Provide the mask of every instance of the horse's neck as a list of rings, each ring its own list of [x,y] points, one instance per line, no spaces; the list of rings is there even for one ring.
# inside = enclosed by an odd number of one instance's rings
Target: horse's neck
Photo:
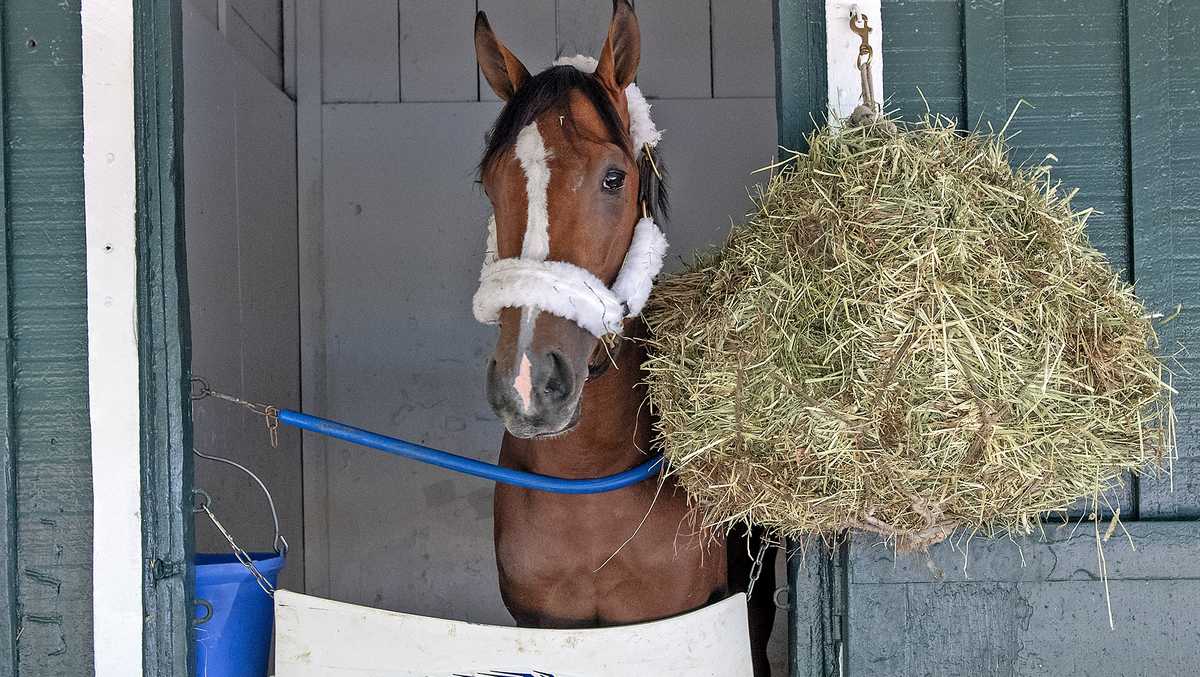
[[[614,363],[599,377],[585,385],[581,399],[581,417],[574,430],[558,437],[543,439],[524,440],[505,435],[504,449],[509,463],[534,472],[568,478],[590,478],[623,471],[647,459],[651,420],[645,400],[645,388],[641,384],[641,364],[646,354],[640,341],[625,339],[615,357]],[[635,321],[629,329],[634,339],[640,337],[645,328],[640,321]]]

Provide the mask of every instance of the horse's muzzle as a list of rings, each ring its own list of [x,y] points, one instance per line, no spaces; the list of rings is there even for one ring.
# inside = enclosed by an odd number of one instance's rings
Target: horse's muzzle
[[[510,434],[523,439],[555,436],[569,431],[579,420],[581,383],[571,364],[559,353],[552,352],[541,355],[525,356],[511,367],[500,367],[495,359],[489,361],[487,379],[487,397],[492,409],[501,420]]]

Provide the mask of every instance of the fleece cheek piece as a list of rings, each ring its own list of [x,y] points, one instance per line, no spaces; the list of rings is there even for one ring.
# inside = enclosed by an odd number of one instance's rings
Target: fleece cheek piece
[[[622,332],[624,319],[639,315],[650,293],[654,278],[661,269],[667,246],[666,239],[652,219],[643,217],[636,225],[632,243],[611,289],[589,271],[570,263],[559,261],[541,261],[521,258],[487,259],[481,272],[480,285],[473,299],[473,312],[477,320],[484,323],[496,323],[502,309],[508,307],[532,307],[571,320],[597,337]]]

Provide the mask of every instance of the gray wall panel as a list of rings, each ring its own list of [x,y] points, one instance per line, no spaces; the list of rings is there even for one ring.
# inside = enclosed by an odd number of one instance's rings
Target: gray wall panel
[[[557,0],[556,34],[557,38],[557,53],[567,55],[581,54],[598,56],[605,40],[612,13],[611,3],[606,1],[586,0]]]
[[[774,72],[774,44],[771,38],[773,17],[771,0],[712,0],[713,97],[773,97],[775,89]]]
[[[298,339],[295,138],[295,105],[232,48],[200,13],[184,11],[185,88],[184,171],[193,357],[192,372],[209,380],[212,386],[254,400],[286,406],[298,405],[299,348]],[[239,461],[257,473],[269,487],[279,508],[282,528],[293,548],[280,584],[293,589],[303,588],[302,504],[298,434],[282,430],[280,449],[271,449],[262,419],[221,401],[204,400],[195,407],[194,427],[196,448]],[[271,546],[272,526],[265,500],[249,478],[229,467],[197,459],[195,484],[214,496],[214,511],[226,521],[241,545],[251,550]],[[228,552],[228,542],[205,520],[199,520],[196,532],[198,552]]]
[[[235,54],[199,12],[184,4],[184,83],[187,88],[183,128],[186,229],[191,320],[193,372],[215,383],[241,385],[241,313],[236,301],[239,295],[239,273],[236,263],[237,223],[235,166],[236,106]],[[230,410],[221,402],[206,399],[193,406],[194,444],[204,452],[231,449],[236,436]],[[212,485],[208,466],[197,464],[196,487]],[[218,544],[211,540],[197,542],[204,549],[216,548]]]
[[[401,100],[407,102],[460,101],[478,101],[477,68],[473,43],[473,28],[476,5],[475,0],[445,0],[435,3],[424,0],[400,0],[400,78]]]
[[[231,7],[227,13],[223,29],[228,40],[244,58],[250,61],[259,72],[263,75],[277,88],[282,88],[283,80],[283,66],[280,51],[264,39],[247,21],[241,14]]]
[[[747,186],[767,180],[766,174],[752,175],[753,171],[771,164],[776,147],[776,125],[773,99],[663,100],[654,102],[652,112],[655,122],[665,133],[661,148],[669,173],[671,218],[665,227],[671,243],[668,266],[677,265],[677,261],[697,248],[720,244],[732,223],[740,222],[751,207],[747,194]]]
[[[243,62],[238,71],[238,142],[237,146],[238,262],[241,280],[242,336],[242,391],[247,399],[295,408],[299,406],[299,337],[297,259],[297,220],[294,104],[281,91],[267,86],[263,79]],[[302,529],[300,435],[296,430],[280,429],[278,450],[269,448],[263,419],[246,411],[241,418],[247,448],[257,450],[258,467],[270,477],[269,486],[277,506],[281,506],[280,523],[283,532],[293,544],[292,558],[280,584],[293,589],[302,587],[303,566]],[[243,486],[251,491],[241,508],[260,543],[270,543],[271,521],[263,499],[254,494],[254,485],[242,478]]]
[[[399,70],[399,13],[397,0],[357,0],[353,2],[336,3],[322,2],[321,41],[323,101],[395,102],[399,100],[400,75]]]
[[[493,331],[472,319],[470,305],[485,242],[486,202],[472,181],[482,135],[499,108],[495,103],[334,105],[325,107],[324,137],[326,302],[328,307],[327,414],[353,424],[477,458],[494,460],[501,432],[483,397],[483,370]],[[329,470],[329,544],[334,555],[331,592],[337,599],[423,614],[485,622],[511,622],[499,599],[491,542],[491,484],[374,452],[333,442]]]
[[[218,25],[219,19],[219,3],[223,0],[185,0],[184,5],[185,11],[192,10],[198,13],[211,22],[213,26]]]
[[[282,0],[222,0],[228,3],[246,22],[271,50],[277,54],[282,54],[283,46]]]
[[[642,38],[641,67],[638,78],[639,86],[648,98],[708,98],[712,96],[712,81],[709,1],[705,0],[691,0],[683,3],[666,0],[643,0],[636,4]],[[768,71],[773,71],[773,64],[768,63]]]

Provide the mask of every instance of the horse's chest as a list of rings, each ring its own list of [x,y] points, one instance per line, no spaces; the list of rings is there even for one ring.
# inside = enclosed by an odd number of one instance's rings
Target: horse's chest
[[[620,528],[628,520],[588,498],[580,500],[583,505],[564,505],[558,501],[521,500],[518,509],[505,509],[498,505],[496,529],[497,556],[505,575],[514,580],[537,581],[588,578],[612,555],[617,552],[636,527],[636,521],[626,529]]]
[[[634,563],[643,558],[641,538],[633,538],[647,507],[635,516],[633,509],[613,504],[612,497],[567,497],[500,491],[497,496],[496,550],[503,592],[515,616],[522,607],[543,617],[583,619],[601,617],[605,598],[645,583],[641,579],[654,575],[650,566],[642,572]]]
[[[569,625],[627,623],[673,615],[703,605],[724,583],[724,556],[719,552],[706,557],[698,528],[685,518],[686,504],[681,495],[666,489],[656,497],[653,484],[646,491],[583,497],[549,495],[498,486],[496,497],[496,547],[502,593],[518,624],[564,627]]]

